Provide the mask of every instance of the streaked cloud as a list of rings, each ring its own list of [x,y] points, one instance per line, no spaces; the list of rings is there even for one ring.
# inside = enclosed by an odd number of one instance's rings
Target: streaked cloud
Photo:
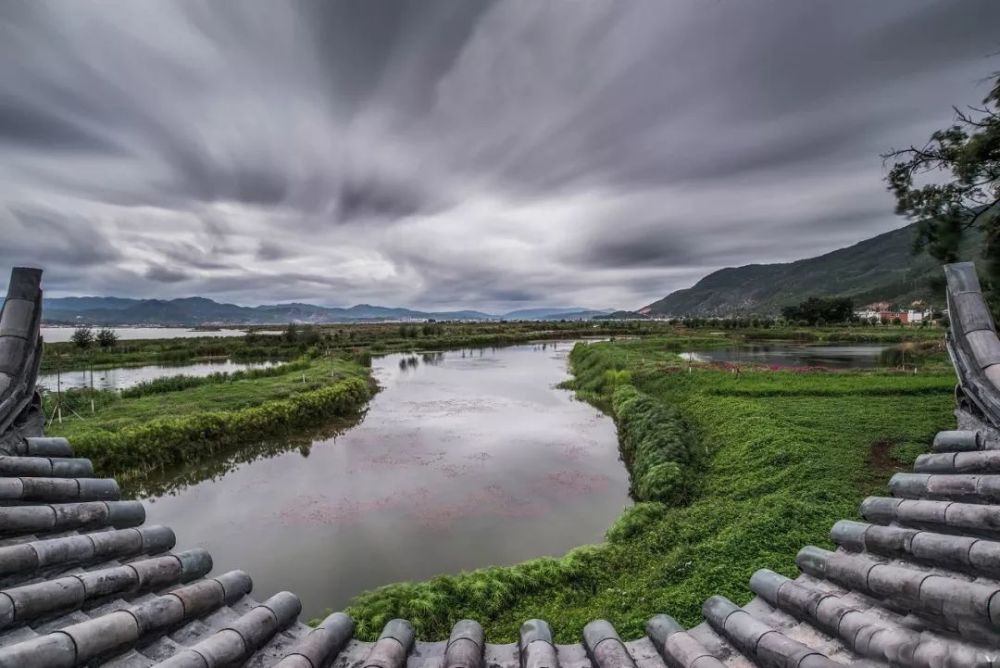
[[[35,263],[46,267],[48,293],[168,297],[197,294],[244,303],[297,300],[337,305],[361,302],[497,310],[547,304],[638,307],[723,266],[789,260],[831,250],[901,225],[882,183],[881,151],[921,140],[951,120],[951,105],[979,102],[1000,50],[1000,5],[993,0],[816,0],[743,0],[475,2],[258,1],[142,3],[105,1],[5,3],[0,13],[0,265]]]

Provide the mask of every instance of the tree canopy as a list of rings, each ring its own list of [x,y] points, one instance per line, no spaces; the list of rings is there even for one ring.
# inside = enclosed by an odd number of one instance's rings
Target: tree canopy
[[[981,232],[982,246],[980,254],[985,261],[987,274],[995,283],[1000,284],[1000,146],[1000,73],[996,73],[992,90],[984,100],[982,107],[972,107],[966,110],[955,108],[956,118],[950,127],[933,133],[926,144],[893,151],[883,156],[888,161],[895,161],[887,177],[888,184],[897,201],[897,212],[919,222],[914,251],[926,250],[933,257],[943,262],[958,261],[960,243],[969,230],[978,227]]]
[[[795,306],[787,306],[782,309],[782,315],[786,320],[806,322],[811,325],[839,323],[850,320],[853,314],[853,301],[849,298],[827,298],[811,297]]]
[[[79,348],[84,349],[89,348],[95,339],[94,331],[88,327],[80,327],[75,329],[71,337],[71,341]]]
[[[105,327],[98,331],[96,335],[96,340],[100,347],[104,349],[112,348],[118,343],[118,335],[113,329]]]

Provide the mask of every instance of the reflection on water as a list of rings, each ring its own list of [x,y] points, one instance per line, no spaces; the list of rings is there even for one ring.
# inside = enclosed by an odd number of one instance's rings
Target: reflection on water
[[[305,616],[316,615],[326,607],[342,608],[354,594],[386,583],[564,553],[577,545],[596,542],[628,503],[627,473],[619,460],[613,421],[555,386],[565,379],[569,342],[494,349],[391,355],[373,360],[373,371],[381,387],[360,424],[342,431],[269,444],[238,453],[222,454],[213,462],[130,483],[133,493],[149,498],[147,522],[173,526],[185,547],[204,546],[211,551],[219,569],[242,567],[252,575],[259,599],[286,588],[302,595]]]
[[[249,369],[269,367],[277,363],[268,361],[258,362],[235,362],[231,360],[218,360],[191,364],[175,365],[152,365],[95,370],[61,372],[59,376],[59,383],[63,389],[94,387],[99,390],[120,390],[130,388],[140,383],[163,377],[182,375],[202,377],[217,373],[229,373]],[[50,391],[57,390],[57,373],[39,375],[37,384]]]
[[[824,345],[801,345],[786,343],[747,345],[725,349],[705,350],[682,353],[681,357],[690,361],[705,362],[718,362],[740,364],[758,364],[782,367],[817,367],[845,369],[850,368],[873,368],[879,366],[880,354],[890,346],[878,344]]]
[[[201,459],[193,463],[164,470],[158,469],[140,474],[117,476],[124,496],[130,498],[144,498],[178,494],[188,487],[202,482],[218,480],[239,466],[293,451],[305,458],[310,456],[313,445],[318,441],[329,441],[364,420],[364,413],[359,413],[356,417],[335,419],[328,424],[310,430],[300,431],[279,440],[274,439],[220,448],[213,457]]]

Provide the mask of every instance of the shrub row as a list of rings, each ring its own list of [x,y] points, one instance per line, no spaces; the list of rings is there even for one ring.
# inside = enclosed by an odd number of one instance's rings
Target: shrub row
[[[359,410],[370,398],[372,390],[366,378],[350,377],[320,388],[295,394],[286,399],[268,401],[258,405],[231,411],[205,412],[187,416],[157,419],[138,426],[128,426],[115,431],[91,432],[74,437],[73,444],[77,455],[90,458],[100,473],[117,473],[129,470],[171,466],[201,458],[221,449],[243,442],[251,441],[286,429],[305,426],[323,418],[350,414]]]
[[[677,411],[666,404],[640,391],[632,384],[619,384],[612,396],[612,409],[618,426],[620,450],[631,475],[631,492],[637,501],[659,501],[665,503],[678,503],[686,500],[691,490],[692,477],[691,471],[698,463],[698,449],[694,438]]]
[[[632,496],[638,501],[657,501],[665,503],[681,503],[689,497],[693,477],[690,470],[699,464],[699,448],[689,429],[676,409],[638,389],[633,382],[631,373],[624,368],[630,362],[623,347],[606,344],[590,345],[577,343],[570,357],[576,379],[572,385],[583,398],[609,409],[617,424],[620,451],[630,473]]]

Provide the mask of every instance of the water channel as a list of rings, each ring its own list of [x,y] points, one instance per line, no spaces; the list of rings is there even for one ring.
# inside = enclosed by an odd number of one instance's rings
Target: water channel
[[[276,442],[263,442],[126,484],[127,493],[147,501],[148,523],[173,526],[183,547],[204,546],[214,555],[218,569],[243,568],[252,574],[259,599],[286,588],[302,596],[305,616],[318,615],[324,608],[341,608],[357,593],[383,584],[561,554],[578,545],[597,542],[629,502],[627,474],[619,458],[613,421],[556,386],[568,377],[567,358],[572,342],[549,343],[498,348],[384,356],[373,359],[373,373],[381,387],[361,422],[320,425],[315,432]],[[765,364],[777,367],[867,368],[877,366],[883,345],[801,345],[784,342],[684,353],[693,361]],[[231,363],[102,370],[102,386],[119,388],[160,375],[200,374],[246,367]]]
[[[243,568],[252,575],[259,600],[285,588],[301,595],[306,617],[342,607],[358,592],[393,582],[565,553],[575,546],[602,541],[605,530],[629,503],[627,474],[619,458],[614,422],[556,385],[568,377],[567,356],[571,342],[412,355],[396,354],[373,359],[373,372],[381,387],[360,424],[328,428],[326,434],[256,447],[139,482],[131,491],[147,501],[147,523],[173,526],[183,547],[205,546],[214,556],[217,570]]]
[[[195,329],[180,327],[111,327],[120,340],[164,339],[181,338],[245,336],[246,329],[229,328],[209,329]],[[66,342],[70,341],[75,328],[70,326],[43,326],[40,331],[44,341],[49,343]],[[280,333],[278,330],[256,330],[260,334]],[[93,328],[95,332],[101,328]]]
[[[49,391],[56,391],[58,385],[63,390],[92,387],[97,390],[120,390],[129,388],[141,383],[164,377],[181,375],[202,377],[217,373],[231,373],[237,371],[269,367],[279,363],[271,361],[251,362],[239,362],[226,359],[175,365],[149,365],[93,370],[79,370],[40,374],[37,381],[37,385]]]

